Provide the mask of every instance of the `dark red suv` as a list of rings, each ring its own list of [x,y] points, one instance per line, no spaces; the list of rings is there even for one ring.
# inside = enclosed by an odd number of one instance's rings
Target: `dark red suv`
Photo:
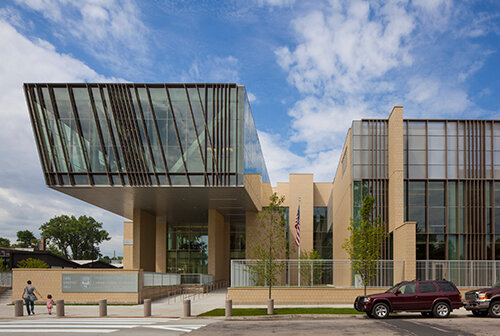
[[[447,318],[453,309],[457,309],[463,306],[460,293],[456,287],[452,282],[445,280],[439,280],[437,281],[405,281],[395,285],[384,293],[357,297],[354,304],[355,309],[366,313],[369,317],[373,317],[381,319],[387,317],[390,312],[402,311],[421,312],[422,316],[429,317],[433,316],[443,318]]]

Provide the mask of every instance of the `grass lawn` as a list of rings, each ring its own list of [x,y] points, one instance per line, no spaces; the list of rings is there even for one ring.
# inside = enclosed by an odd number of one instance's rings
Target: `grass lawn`
[[[354,308],[274,308],[275,315],[298,314],[365,314],[355,310]],[[232,313],[233,316],[252,316],[267,315],[267,308],[233,308]],[[199,315],[200,316],[206,316],[210,317],[215,316],[225,316],[225,309],[215,309]]]

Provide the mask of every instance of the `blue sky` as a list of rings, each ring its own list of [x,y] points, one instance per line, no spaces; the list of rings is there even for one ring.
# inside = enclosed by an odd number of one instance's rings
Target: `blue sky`
[[[314,173],[316,181],[332,181],[346,133],[353,119],[376,117],[386,118],[394,105],[403,105],[406,118],[500,118],[500,4],[496,1],[464,1],[436,0],[402,1],[304,1],[282,0],[212,1],[54,0],[6,0],[0,4],[0,235],[14,240],[16,231],[28,228],[37,233],[40,225],[58,214],[90,215],[102,222],[114,239],[102,245],[104,254],[122,253],[122,218],[58,193],[45,187],[22,91],[22,82],[107,82],[114,81],[149,82],[234,82],[247,86],[255,120],[272,182],[286,181],[290,172]]]

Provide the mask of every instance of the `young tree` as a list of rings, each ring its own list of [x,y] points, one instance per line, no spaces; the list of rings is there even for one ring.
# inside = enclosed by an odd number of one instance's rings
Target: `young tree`
[[[285,258],[288,247],[286,233],[286,222],[281,205],[284,203],[284,197],[280,197],[274,192],[270,197],[270,202],[268,206],[263,208],[258,216],[259,222],[259,228],[256,232],[253,238],[254,244],[252,250],[253,257],[257,260],[255,265],[249,267],[251,273],[258,284],[266,284],[268,287],[269,300],[272,298],[272,286],[277,283],[277,279],[285,265],[276,261],[276,259]]]
[[[366,297],[366,287],[376,274],[376,268],[377,262],[381,257],[381,248],[382,242],[389,236],[385,233],[384,224],[380,219],[380,216],[374,217],[373,213],[374,209],[375,198],[369,194],[364,198],[360,213],[360,218],[357,222],[352,219],[348,229],[351,233],[349,238],[347,238],[342,246],[350,255],[352,268],[355,274],[360,274],[364,288],[364,294]]]
[[[301,280],[301,284],[313,286],[316,282],[317,285],[320,282],[323,275],[323,270],[319,261],[321,258],[320,254],[316,250],[312,250],[308,251],[306,250],[301,252],[299,259]]]
[[[0,237],[0,247],[7,248],[11,247],[10,240],[6,238]]]
[[[25,231],[18,231],[17,234],[17,240],[18,244],[17,245],[18,247],[27,248],[34,248],[38,247],[39,243],[38,239],[34,236],[33,232],[32,232],[28,230],[23,230]]]
[[[91,217],[81,216],[78,219],[73,216],[62,215],[53,218],[48,222],[43,224],[40,228],[43,237],[47,239],[51,246],[57,248],[67,259],[87,259],[94,260],[99,258],[100,252],[98,245],[102,242],[110,239],[108,232],[102,229],[102,224]]]

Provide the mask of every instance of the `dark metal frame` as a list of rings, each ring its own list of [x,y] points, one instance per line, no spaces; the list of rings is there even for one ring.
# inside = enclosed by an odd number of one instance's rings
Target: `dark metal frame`
[[[120,176],[121,185],[142,186],[161,185],[160,176],[166,176],[168,185],[172,185],[172,176],[181,174],[170,172],[159,131],[158,122],[149,89],[156,88],[164,88],[177,139],[187,185],[191,185],[190,176],[202,175],[206,186],[218,186],[237,185],[244,181],[238,181],[238,159],[241,145],[238,138],[239,123],[243,123],[244,102],[238,101],[240,86],[233,84],[199,83],[189,84],[146,84],[142,83],[110,84],[55,84],[42,83],[38,84],[25,84],[24,88],[40,159],[46,182],[50,186],[64,186],[63,175],[67,176],[71,185],[75,185],[74,176],[83,174],[88,177],[90,185],[95,185],[94,175],[106,175],[110,185],[117,185],[115,176]],[[198,150],[203,166],[203,172],[188,172],[186,161],[187,148],[183,148],[179,133],[178,125],[170,96],[170,89],[181,89],[185,92],[190,118],[186,122],[191,122],[195,131]],[[78,141],[86,169],[85,173],[74,172],[60,125],[60,117],[53,88],[63,88],[67,90],[79,140]],[[91,109],[91,125],[95,128],[98,135],[98,143],[103,154],[105,172],[91,172],[89,154],[84,141],[84,137],[73,92],[74,88],[85,88],[89,97]],[[147,101],[153,117],[154,132],[158,139],[165,172],[158,172],[145,120],[143,108],[138,92],[138,88],[144,88],[147,93]],[[57,126],[58,138],[48,125],[45,115],[45,99],[50,100]],[[106,125],[116,163],[116,171],[112,171],[103,135],[102,125]],[[193,97],[189,93],[189,89],[195,89],[203,116],[203,125],[195,117],[193,109]],[[58,140],[61,146],[67,169],[63,171],[58,169],[54,144]],[[236,138],[231,140],[232,115],[239,112],[242,116],[236,117]],[[97,98],[101,99],[105,120],[99,120],[96,103]],[[234,171],[230,171],[230,158],[235,154],[236,162]],[[50,97],[42,97],[41,88],[47,88]],[[147,156],[152,160],[153,171],[148,171]],[[231,111],[231,100],[236,100],[237,111]],[[204,148],[198,139],[201,135],[205,139]],[[35,109],[42,108],[41,120]],[[212,151],[211,160],[207,160],[209,147]],[[48,143],[45,141],[42,124],[45,128]],[[139,129],[144,130],[144,140],[139,133]],[[94,89],[98,89],[99,97],[95,97]],[[205,90],[203,100],[200,90]],[[232,89],[236,97],[232,97]]]

